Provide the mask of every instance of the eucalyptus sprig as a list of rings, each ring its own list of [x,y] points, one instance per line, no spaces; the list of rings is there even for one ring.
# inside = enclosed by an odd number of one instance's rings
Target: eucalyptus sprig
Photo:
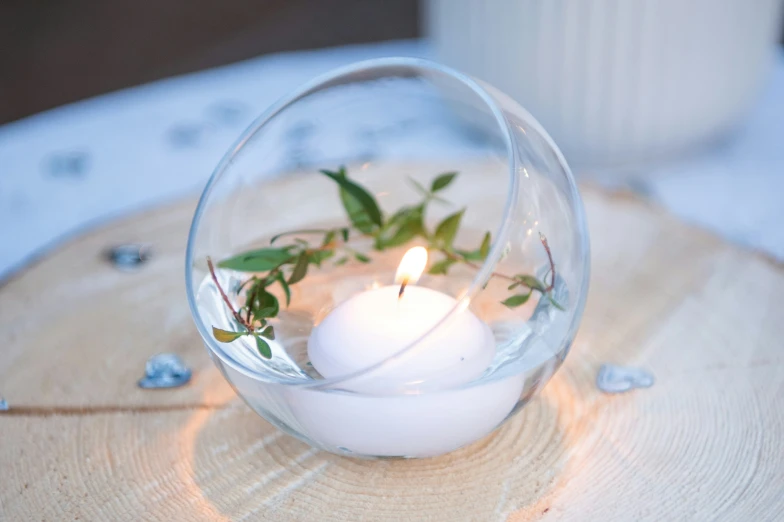
[[[372,240],[374,251],[382,251],[403,245],[416,238],[422,238],[430,252],[441,253],[441,259],[430,266],[428,274],[445,275],[455,265],[460,264],[478,270],[489,254],[492,240],[490,232],[485,233],[479,246],[473,250],[459,249],[454,245],[466,208],[459,210],[446,217],[431,232],[425,224],[426,211],[432,202],[447,203],[440,195],[454,180],[458,172],[446,172],[436,177],[427,188],[411,178],[410,182],[423,198],[419,203],[403,207],[386,218],[373,195],[348,177],[345,167],[340,167],[337,171],[323,170],[319,171],[338,185],[339,195],[350,225],[334,228],[297,230],[276,235],[270,241],[270,246],[241,253],[218,263],[219,268],[255,274],[242,283],[236,293],[245,292],[245,304],[236,310],[220,285],[211,259],[207,259],[209,270],[223,300],[237,322],[238,331],[229,331],[213,327],[213,336],[220,342],[231,342],[243,336],[253,336],[259,352],[265,358],[271,358],[271,351],[268,341],[275,338],[274,327],[267,322],[278,315],[280,308],[278,298],[270,291],[270,287],[280,286],[288,307],[291,297],[291,286],[304,279],[311,265],[318,267],[335,256],[334,265],[341,265],[353,260],[362,263],[371,263],[371,258],[350,246],[350,239],[356,236]],[[512,309],[527,302],[535,290],[547,298],[556,308],[564,310],[552,297],[556,273],[551,251],[546,238],[540,232],[540,240],[548,257],[550,282],[546,284],[532,275],[523,274],[509,275],[493,272],[492,277],[510,281],[509,290],[518,292],[501,302]],[[293,238],[291,243],[278,247],[278,242],[285,238]],[[320,240],[313,243],[302,237],[320,236]]]

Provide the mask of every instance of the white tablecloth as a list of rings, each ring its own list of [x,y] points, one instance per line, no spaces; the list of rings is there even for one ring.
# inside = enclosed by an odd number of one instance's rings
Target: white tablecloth
[[[405,41],[313,51],[279,54],[144,85],[65,106],[0,127],[0,280],[46,249],[90,225],[200,191],[221,156],[256,115],[293,88],[320,73],[354,61],[384,56],[430,56],[425,41]],[[685,219],[712,229],[730,239],[784,259],[784,149],[784,55],[780,55],[765,93],[732,140],[692,158],[646,173],[632,185]]]

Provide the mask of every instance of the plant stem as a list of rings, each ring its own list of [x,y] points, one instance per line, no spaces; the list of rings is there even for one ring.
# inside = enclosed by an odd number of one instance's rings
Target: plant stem
[[[543,293],[548,293],[554,288],[555,280],[555,266],[551,251],[546,237],[539,231],[539,236],[548,258],[551,276],[550,283]],[[466,259],[447,249],[439,248],[437,250],[447,257],[453,260],[464,264],[478,271],[482,266]],[[344,241],[333,241],[331,244],[320,247],[311,247],[307,248],[307,252],[333,250],[337,248],[342,248],[351,252],[356,252]],[[490,276],[513,282],[519,282],[517,278],[493,271]],[[318,232],[318,229],[312,229],[293,232],[292,234],[306,232],[304,233]],[[355,232],[359,232],[361,236],[370,238],[374,237],[355,229]],[[281,233],[279,236],[285,235]]]
[[[246,304],[251,303],[247,307],[246,318],[246,322],[250,324],[251,320],[252,308],[252,304],[255,298],[257,291],[257,289],[254,285],[253,289],[246,299]]]
[[[219,283],[215,271],[211,258],[207,256],[207,264],[213,280],[227,307],[238,322],[250,332],[254,331],[253,330],[252,326],[242,317],[240,313],[235,310],[228,297]]]
[[[458,255],[454,253],[444,249],[438,249],[438,251],[454,261],[462,263],[476,270],[480,270],[481,266]],[[518,281],[512,277],[496,272],[492,272],[491,277],[496,277],[510,281],[515,282]]]
[[[281,233],[274,236],[270,239],[270,244],[272,244],[282,237],[299,234],[313,234],[329,232],[332,229],[301,229],[303,230],[298,230],[286,232]]]
[[[547,254],[550,266],[551,278],[550,285],[546,288],[546,292],[550,292],[554,288],[556,276],[555,266],[549,245],[546,237],[540,232],[539,233],[540,240]]]
[[[490,232],[486,232],[479,249],[470,251],[455,250],[452,246],[464,209],[445,218],[431,234],[424,222],[427,207],[431,201],[444,201],[434,194],[449,185],[457,173],[445,173],[435,178],[429,190],[412,179],[416,189],[424,195],[424,200],[417,205],[402,207],[385,222],[375,198],[361,186],[347,180],[346,170],[342,167],[338,172],[320,171],[340,185],[342,200],[347,193],[353,199],[342,201],[351,223],[346,226],[337,228],[313,228],[280,233],[271,238],[270,246],[281,238],[295,236],[292,244],[279,248],[265,248],[275,255],[273,263],[262,262],[267,274],[259,274],[252,264],[234,263],[229,265],[240,271],[257,272],[241,283],[236,293],[245,293],[245,305],[236,309],[219,283],[213,263],[208,256],[207,261],[211,276],[224,302],[237,322],[251,334],[256,335],[254,325],[260,324],[259,329],[266,327],[268,318],[277,316],[280,301],[266,289],[280,280],[288,304],[291,296],[290,285],[299,281],[306,275],[309,263],[321,267],[322,262],[340,252],[344,257],[336,261],[335,265],[345,264],[350,254],[361,263],[370,262],[368,256],[352,248],[350,239],[360,238],[373,240],[372,249],[378,253],[400,245],[420,236],[430,251],[441,253],[445,258],[431,267],[431,273],[445,273],[452,264],[460,263],[480,273],[486,263],[491,239]],[[528,296],[535,290],[548,298],[553,305],[562,310],[551,295],[556,279],[555,263],[546,237],[539,231],[539,238],[548,257],[549,269],[540,280],[533,275],[523,274],[508,275],[493,271],[488,279],[495,277],[512,283],[508,290],[520,287],[529,289]],[[524,294],[517,294],[501,303],[511,308],[522,305]],[[299,235],[324,234],[319,246],[313,246]],[[233,339],[232,332],[224,333],[222,339]],[[401,296],[405,287],[405,282],[399,291]],[[548,272],[551,280],[547,285]],[[371,221],[373,226],[364,226]],[[271,301],[274,306],[267,306]]]
[[[555,267],[551,252],[546,238],[540,231],[539,236],[543,246],[548,257],[548,261],[550,266],[550,271],[552,275],[550,284],[543,293],[548,293],[554,288],[555,278]],[[481,266],[474,262],[468,260],[463,257],[458,255],[451,251],[441,248],[437,250],[450,259],[464,264],[471,267],[476,270],[480,270]],[[513,282],[519,282],[519,280],[513,277],[495,271],[491,273],[491,277],[495,277],[507,280]]]

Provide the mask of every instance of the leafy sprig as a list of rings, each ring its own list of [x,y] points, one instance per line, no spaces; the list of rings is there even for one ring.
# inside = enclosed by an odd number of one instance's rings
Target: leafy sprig
[[[291,296],[291,286],[303,280],[312,265],[319,267],[326,261],[337,256],[334,265],[343,265],[352,259],[361,263],[371,263],[371,257],[350,247],[350,239],[355,236],[372,239],[373,250],[381,251],[403,245],[416,238],[423,238],[430,252],[440,253],[441,259],[430,266],[428,273],[435,275],[446,275],[454,265],[461,264],[478,270],[489,254],[492,241],[490,232],[485,233],[479,246],[473,250],[460,249],[454,245],[466,208],[459,210],[441,220],[431,232],[424,223],[428,206],[434,202],[447,203],[440,195],[456,178],[458,172],[446,172],[436,177],[427,188],[412,179],[412,184],[423,198],[417,205],[404,206],[386,219],[372,194],[347,176],[346,169],[342,167],[336,171],[324,170],[319,171],[338,185],[339,196],[351,226],[334,228],[297,230],[276,235],[270,241],[270,246],[241,253],[218,263],[218,268],[255,273],[241,284],[237,292],[246,292],[244,305],[236,310],[219,284],[211,258],[207,260],[211,275],[226,305],[237,322],[239,331],[229,331],[213,327],[213,334],[218,342],[231,342],[243,336],[253,336],[259,352],[265,358],[271,358],[271,351],[268,341],[275,339],[275,331],[268,321],[277,316],[280,310],[280,303],[270,289],[279,285],[289,306]],[[549,285],[528,274],[509,275],[493,272],[492,277],[510,281],[509,290],[518,292],[501,302],[507,307],[514,308],[526,303],[535,291],[542,294],[558,309],[564,310],[552,297],[556,273],[551,251],[546,239],[540,232],[540,240],[548,257],[550,281]],[[279,240],[292,237],[294,242],[283,246],[275,246]],[[303,237],[321,236],[320,242],[311,243]]]

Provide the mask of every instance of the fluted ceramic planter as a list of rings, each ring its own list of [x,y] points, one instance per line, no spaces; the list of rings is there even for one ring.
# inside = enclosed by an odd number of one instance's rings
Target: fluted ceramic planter
[[[686,0],[564,0],[428,0],[426,14],[428,32],[438,60],[493,84],[527,108],[550,132],[571,162],[589,166],[634,166],[671,157],[722,136],[736,124],[751,104],[772,61],[780,35],[782,0]]]

